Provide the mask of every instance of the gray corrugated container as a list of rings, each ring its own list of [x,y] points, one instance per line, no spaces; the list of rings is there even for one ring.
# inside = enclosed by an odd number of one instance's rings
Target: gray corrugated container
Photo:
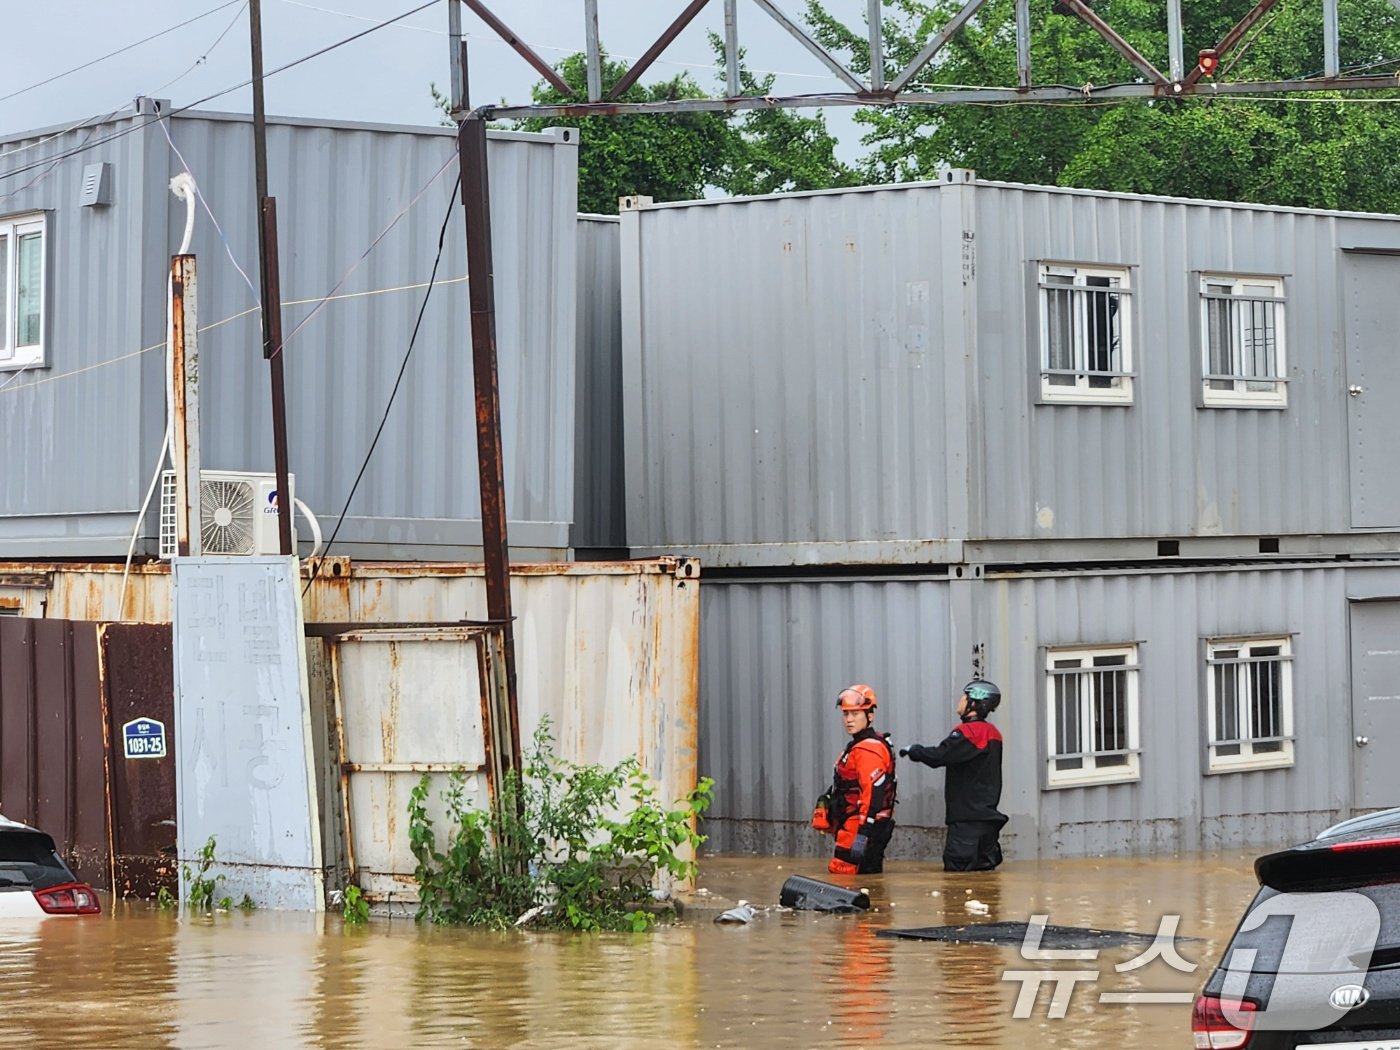
[[[255,297],[234,264],[258,283],[251,121],[246,115],[183,112],[167,121],[175,152],[143,99],[143,113],[86,130],[59,134],[37,149],[0,159],[0,172],[126,128],[132,133],[46,169],[0,181],[0,214],[46,209],[51,218],[50,314],[55,319],[48,369],[0,378],[0,437],[8,447],[43,445],[42,455],[16,458],[0,483],[0,549],[10,556],[108,556],[122,553],[155,464],[162,428],[166,279],[183,230],[184,208],[168,191],[168,180],[188,163],[222,234],[201,207],[191,250],[198,256],[200,326],[201,386],[202,465],[207,470],[272,471],[270,400]],[[446,216],[446,246],[416,346],[389,419],[336,544],[336,552],[363,557],[464,558],[481,544],[462,208],[451,204],[457,173],[453,130],[269,118],[269,190],[278,201],[290,458],[297,493],[332,529],[381,419],[418,315]],[[560,130],[543,136],[492,132],[489,144],[497,330],[508,511],[516,556],[561,557],[567,552],[574,502],[576,131]],[[79,208],[79,184],[85,163],[110,161],[115,189],[110,207]],[[317,299],[335,296],[300,332]]]
[[[808,854],[829,850],[831,843],[807,827],[814,798],[829,783],[832,763],[846,739],[835,708],[836,692],[857,680],[872,684],[881,699],[876,728],[892,732],[897,746],[938,743],[954,724],[953,699],[972,672],[973,637],[985,641],[985,674],[1001,686],[1006,698],[993,720],[1005,735],[1003,811],[1012,818],[1004,837],[1014,858],[1155,852],[1268,845],[1305,838],[1348,811],[1354,802],[1352,730],[1347,701],[1355,673],[1347,660],[1349,602],[1400,594],[1400,566],[1373,567],[1297,567],[1054,573],[997,576],[968,582],[942,578],[729,580],[707,577],[702,601],[700,771],[720,784],[706,824],[710,849]],[[1141,778],[1136,783],[1046,788],[1044,646],[1139,643]],[[1294,762],[1290,768],[1207,774],[1205,768],[1204,640],[1208,637],[1292,635]],[[942,835],[944,773],[901,760],[894,857],[935,855]]]
[[[1110,538],[1120,554],[1156,557],[1156,538],[1179,537],[1182,555],[1259,554],[1256,537],[1282,537],[1279,553],[1309,553],[1339,537],[1340,550],[1394,550],[1400,521],[1362,521],[1357,505],[1360,434],[1348,388],[1358,382],[1347,352],[1370,295],[1346,283],[1354,251],[1371,247],[1376,280],[1400,282],[1400,219],[979,182],[968,172],[951,172],[943,183],[636,207],[622,212],[623,331],[627,417],[629,542],[635,553],[690,552],[712,565],[1074,560],[1102,555]],[[1131,266],[1137,377],[1131,406],[1039,404],[1037,261]],[[1199,407],[1200,271],[1275,274],[1285,277],[1289,384],[1287,410]],[[1400,432],[1380,432],[1383,461],[1400,445]],[[1380,313],[1377,328],[1393,328],[1391,314]]]
[[[616,216],[580,215],[578,229],[578,351],[576,433],[573,451],[575,462],[575,520],[571,546],[579,550],[600,549],[615,551],[626,547],[624,473],[619,252],[619,221]]]

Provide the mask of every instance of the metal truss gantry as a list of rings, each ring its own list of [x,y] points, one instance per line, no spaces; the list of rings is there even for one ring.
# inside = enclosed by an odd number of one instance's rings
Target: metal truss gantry
[[[691,0],[619,80],[604,92],[599,39],[598,0],[581,0],[586,33],[587,97],[556,105],[489,105],[476,111],[488,119],[633,114],[847,105],[1002,103],[1200,96],[1392,89],[1400,88],[1400,74],[1342,76],[1339,57],[1338,0],[1323,0],[1323,75],[1268,82],[1216,82],[1212,76],[1219,63],[1280,0],[1260,0],[1213,47],[1201,50],[1189,70],[1183,55],[1181,0],[1164,0],[1169,50],[1165,72],[1131,45],[1084,0],[1033,0],[1079,18],[1117,51],[1141,74],[1134,82],[1077,87],[1033,82],[1029,28],[1032,0],[1014,0],[1018,82],[1012,85],[952,90],[920,90],[914,80],[932,63],[954,35],[987,4],[987,0],[968,0],[903,69],[889,77],[884,42],[882,0],[868,0],[867,27],[859,36],[868,37],[871,75],[863,79],[815,39],[799,22],[768,0]],[[710,2],[724,5],[726,97],[631,103],[618,101]],[[787,96],[746,96],[741,93],[738,59],[741,49],[739,7],[750,5],[785,29],[850,90]],[[461,9],[464,4],[566,98],[577,97],[575,91],[482,0],[450,0],[449,19],[453,59],[452,108],[456,119],[467,115]]]

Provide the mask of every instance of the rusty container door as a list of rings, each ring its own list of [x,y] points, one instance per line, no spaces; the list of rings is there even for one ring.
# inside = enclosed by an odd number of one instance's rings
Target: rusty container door
[[[79,877],[99,887],[108,885],[109,868],[104,743],[97,624],[78,621],[0,618],[0,812],[10,819],[33,825],[50,834]]]
[[[176,856],[176,793],[172,630],[169,624],[103,624],[101,628],[102,672],[110,742],[112,857],[112,889],[121,897],[154,897],[162,886],[175,893],[178,883]]]
[[[417,901],[416,860],[412,851],[407,817],[411,792],[425,776],[432,784],[425,804],[443,849],[451,832],[442,796],[455,769],[465,773],[464,802],[471,808],[487,811],[493,799],[491,757],[501,753],[492,746],[486,667],[479,645],[490,629],[478,627],[363,629],[340,634],[330,655],[344,803],[346,860],[350,883],[357,885],[372,902],[409,903]]]

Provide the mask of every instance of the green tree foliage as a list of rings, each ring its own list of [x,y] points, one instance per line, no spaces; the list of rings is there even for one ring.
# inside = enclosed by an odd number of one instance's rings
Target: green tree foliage
[[[861,184],[858,174],[835,157],[837,140],[828,132],[823,114],[807,115],[796,109],[774,107],[746,110],[738,120],[728,166],[716,184],[732,196],[749,196],[781,192],[823,189]],[[773,95],[776,75],[756,76],[746,67],[742,50],[739,57],[740,93],[745,96],[766,97]],[[722,71],[725,63],[724,43],[716,34],[710,34],[710,42]]]
[[[584,212],[617,213],[619,196],[642,194],[663,202],[702,197],[707,185],[716,184],[730,160],[733,137],[724,114],[699,112],[658,115],[529,118],[516,122],[516,130],[541,131],[551,127],[575,127],[580,129],[578,208]],[[574,98],[567,98],[543,79],[531,91],[536,104],[561,104],[587,98],[587,57],[581,53],[564,58],[555,69],[575,92]],[[706,92],[686,73],[668,80],[647,85],[636,83],[619,100],[630,103],[665,101],[704,97]],[[605,92],[626,73],[628,65],[603,57],[602,81]]]
[[[580,211],[616,214],[618,197],[640,193],[659,201],[698,199],[711,187],[736,196],[854,184],[857,175],[835,159],[836,140],[828,133],[822,115],[804,116],[787,109],[747,110],[741,117],[719,111],[652,115],[528,118],[515,123],[516,130],[539,131],[552,127],[580,128],[579,207]],[[701,98],[711,94],[686,73],[648,85],[634,84],[619,100],[631,103]],[[536,104],[560,104],[586,98],[587,58],[581,53],[567,57],[554,68],[576,93],[570,100],[543,79],[531,91]],[[744,94],[765,95],[772,91],[774,77],[758,78],[745,69],[740,73]],[[621,79],[629,66],[603,56],[602,80],[604,91]]]
[[[868,108],[855,116],[868,130],[862,141],[871,148],[862,172],[870,182],[932,178],[943,165],[970,167],[990,179],[1311,207],[1400,212],[1400,167],[1390,161],[1400,150],[1400,112],[1396,91],[1364,93],[1116,102]],[[1031,5],[1032,65],[1036,82],[1076,87],[1134,82],[1143,76],[1086,25],[1047,1]],[[1322,72],[1321,4],[1279,4],[1221,64],[1217,80],[1274,81]],[[1010,86],[1016,82],[1014,0],[990,0],[911,86],[929,91],[962,86]],[[1400,66],[1400,13],[1386,0],[1356,0],[1342,7],[1340,54],[1349,71],[1383,72]],[[963,0],[886,0],[886,49],[891,75],[904,67],[959,8]],[[1094,10],[1165,72],[1167,45],[1164,7],[1155,0],[1095,0]],[[1215,44],[1252,5],[1252,0],[1185,0],[1182,7],[1186,55]],[[808,0],[807,16],[819,41],[848,56],[853,69],[869,72],[867,39],[828,14],[819,0]]]

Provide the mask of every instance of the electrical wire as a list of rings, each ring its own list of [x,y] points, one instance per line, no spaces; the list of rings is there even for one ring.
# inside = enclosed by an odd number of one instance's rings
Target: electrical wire
[[[185,173],[189,175],[194,184],[195,193],[204,210],[212,222],[230,260],[245,282],[252,296],[253,302],[261,306],[260,296],[257,289],[236,257],[221,225],[209,206],[200,188],[199,180],[195,177],[188,163],[181,152],[175,144],[167,126],[169,120],[161,120],[157,122],[169,145],[182,166]]]
[[[227,0],[227,2],[189,19],[75,67],[53,75],[45,79],[16,90],[0,97],[0,103],[4,102],[73,74],[81,71],[194,23],[243,0]]]
[[[151,97],[157,96],[187,76],[199,66],[206,62],[208,58],[228,34],[241,19],[248,6],[248,0],[242,0],[240,8],[234,17],[209,47],[208,46],[198,59],[179,75],[147,93]]]
[[[292,330],[273,351],[271,358],[281,353],[288,344],[320,311],[325,304],[332,300],[357,269],[394,227],[422,198],[437,180],[457,160],[457,152],[455,148],[445,162],[414,197],[398,212],[344,274],[327,295],[316,301],[315,307]]]
[[[251,78],[206,96],[186,105],[171,109],[169,113],[152,117],[142,121],[135,121],[118,131],[92,142],[88,142],[58,155],[53,161],[62,161],[143,129],[153,121],[180,114],[212,100],[251,85],[255,81]],[[441,2],[441,0],[425,0],[427,1],[360,32],[342,39],[264,73],[264,80],[298,66],[360,39]],[[0,173],[0,179],[13,177],[49,163],[50,157]]]
[[[43,376],[30,383],[13,388],[15,392],[70,378],[139,357],[165,347],[167,343],[161,342],[120,356],[61,373]],[[417,290],[428,286],[427,281],[409,284],[347,293],[314,299],[286,301],[282,304],[284,308]],[[203,334],[259,311],[258,307],[249,308],[197,329],[198,333]],[[0,393],[4,392],[19,376],[34,369],[35,365],[27,365],[14,371],[10,378],[0,384]],[[469,279],[466,275],[436,281],[438,286],[465,283]]]
[[[314,5],[300,0],[280,0],[283,4],[353,20],[370,21],[372,17]],[[802,79],[831,81],[837,79],[834,74],[797,73],[788,71],[761,69],[751,69],[745,69],[752,73]],[[716,72],[720,69],[717,63],[686,62],[662,58],[656,58],[652,65]],[[537,52],[552,52],[567,56],[580,53],[581,48],[542,44],[531,44],[531,49]],[[486,34],[462,33],[467,40],[510,46],[509,42],[494,33]],[[403,25],[398,28],[440,36],[448,36],[447,30],[423,26]],[[609,53],[608,57],[630,63],[638,61],[640,57]]]
[[[321,568],[333,547],[339,532],[347,516],[350,505],[370,462],[387,422],[419,334],[424,315],[434,287],[445,244],[447,229],[458,201],[461,181],[460,174],[454,186],[440,230],[436,255],[425,293],[403,358],[381,420],[350,490],[336,525],[322,555],[317,561],[302,593],[303,598],[317,578]]]

